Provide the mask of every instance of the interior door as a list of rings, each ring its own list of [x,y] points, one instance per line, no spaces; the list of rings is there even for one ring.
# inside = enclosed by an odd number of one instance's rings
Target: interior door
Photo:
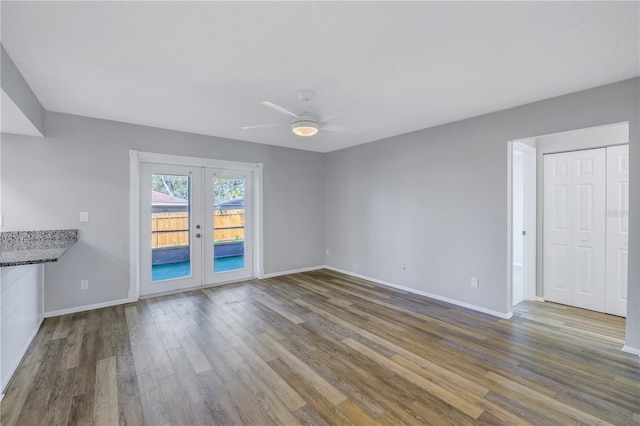
[[[606,154],[605,149],[591,149],[573,152],[574,174],[574,180],[573,184],[575,196],[574,213],[574,248],[573,273],[575,285],[573,295],[573,305],[578,307],[605,312],[605,206]]]
[[[605,193],[606,165],[604,149],[592,149],[567,153],[545,155],[544,194],[544,247],[543,262],[545,299],[601,312],[605,312]]]
[[[204,173],[205,184],[204,197],[205,203],[204,214],[206,219],[204,223],[204,276],[206,285],[219,284],[253,278],[254,257],[253,242],[253,172],[248,171],[224,169],[206,169]]]
[[[201,168],[147,163],[140,163],[140,295],[147,295],[173,291],[202,285],[202,223],[201,186],[202,172]]]
[[[544,198],[543,243],[543,270],[544,296],[545,300],[566,304],[572,304],[572,253],[573,235],[572,231],[573,207],[573,158],[571,153],[544,155],[544,183],[543,194]]]
[[[612,314],[626,317],[627,297],[628,251],[629,179],[629,145],[621,145],[607,148],[607,179],[606,258],[606,312]]]

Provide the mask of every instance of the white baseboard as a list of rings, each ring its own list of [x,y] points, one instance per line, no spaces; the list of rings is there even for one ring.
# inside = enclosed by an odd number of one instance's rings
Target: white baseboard
[[[504,319],[510,319],[513,315],[511,312],[507,313],[503,313],[467,303],[441,296],[407,287],[359,274],[325,265],[325,268],[348,275],[374,282],[386,286],[398,289],[430,298],[449,303],[458,306],[470,309]]]
[[[2,393],[0,396],[0,402],[4,396],[4,392],[7,386],[11,380],[21,362],[25,355],[31,343],[39,330],[44,318],[41,318],[34,330],[28,339],[25,345],[22,349],[19,356],[11,367],[10,367],[6,382],[1,384],[1,389]]]
[[[312,271],[327,268],[327,266],[323,265],[318,265],[320,266],[316,266],[303,268],[278,272],[265,274],[261,277],[262,279],[266,278],[270,278],[279,276],[292,274]]]
[[[542,297],[537,296],[533,299],[536,301],[541,302],[545,302],[545,299]]]
[[[45,312],[44,317],[47,318],[97,309],[135,302],[139,298],[126,298],[95,304],[82,306],[47,312]],[[266,274],[262,278],[269,278],[284,275],[310,271],[321,269],[326,267],[323,265],[310,267],[272,273]],[[197,287],[186,289],[182,289],[165,293],[142,296],[142,298],[159,296],[203,288],[212,287],[210,286],[195,286]],[[228,283],[220,283],[224,285]]]
[[[640,348],[634,348],[627,345],[624,345],[622,349],[622,351],[628,353],[640,356]]]
[[[113,306],[118,305],[135,302],[138,299],[130,299],[121,299],[110,301],[89,305],[74,307],[55,311],[45,312],[44,317],[47,318],[59,316],[69,314],[81,312]]]

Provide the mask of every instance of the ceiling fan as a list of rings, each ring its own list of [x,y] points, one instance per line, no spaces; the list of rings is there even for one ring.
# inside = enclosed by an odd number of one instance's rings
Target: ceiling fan
[[[298,98],[303,102],[303,111],[297,114],[285,108],[268,101],[262,101],[261,104],[267,107],[293,118],[290,123],[276,123],[248,126],[243,126],[242,130],[280,126],[291,126],[291,130],[296,136],[305,137],[310,137],[316,134],[319,130],[338,133],[355,135],[360,133],[360,131],[328,122],[341,115],[353,111],[360,108],[354,107],[345,108],[326,115],[310,114],[307,109],[307,104],[315,92],[308,90],[300,90],[297,94]]]

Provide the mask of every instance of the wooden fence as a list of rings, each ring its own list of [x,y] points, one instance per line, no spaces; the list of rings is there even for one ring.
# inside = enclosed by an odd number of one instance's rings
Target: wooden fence
[[[152,249],[157,248],[180,246],[185,246],[189,244],[189,212],[164,212],[164,213],[152,213]],[[220,211],[216,210],[214,213],[214,242],[240,241],[244,240],[244,210],[232,210]]]

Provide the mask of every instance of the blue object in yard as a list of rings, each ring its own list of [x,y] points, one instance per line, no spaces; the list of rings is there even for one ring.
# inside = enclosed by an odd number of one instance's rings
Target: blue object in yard
[[[168,264],[172,264],[184,262],[188,262],[190,258],[190,248],[187,244],[187,246],[176,246],[170,247],[156,248],[152,249],[152,265]]]
[[[240,256],[234,256],[218,258],[214,259],[214,272],[222,272],[243,269],[245,266],[244,256],[242,255]]]
[[[191,272],[190,263],[188,260],[183,262],[168,263],[153,265],[152,268],[152,281],[157,281],[180,278],[184,278],[190,276]],[[245,267],[244,255],[239,256],[233,256],[218,258],[214,259],[214,272],[223,272],[241,269]]]
[[[188,262],[190,257],[190,246],[175,246],[173,247],[165,247],[152,249],[152,265],[171,264],[184,262]],[[214,258],[235,257],[244,255],[244,241],[233,241],[229,242],[214,243]]]
[[[221,258],[233,256],[239,256],[244,254],[244,241],[231,241],[233,242],[228,242],[214,243],[214,258]]]
[[[153,265],[152,268],[152,281],[158,281],[179,278],[184,278],[190,276],[191,273],[190,268],[190,261],[184,262],[168,263]]]

